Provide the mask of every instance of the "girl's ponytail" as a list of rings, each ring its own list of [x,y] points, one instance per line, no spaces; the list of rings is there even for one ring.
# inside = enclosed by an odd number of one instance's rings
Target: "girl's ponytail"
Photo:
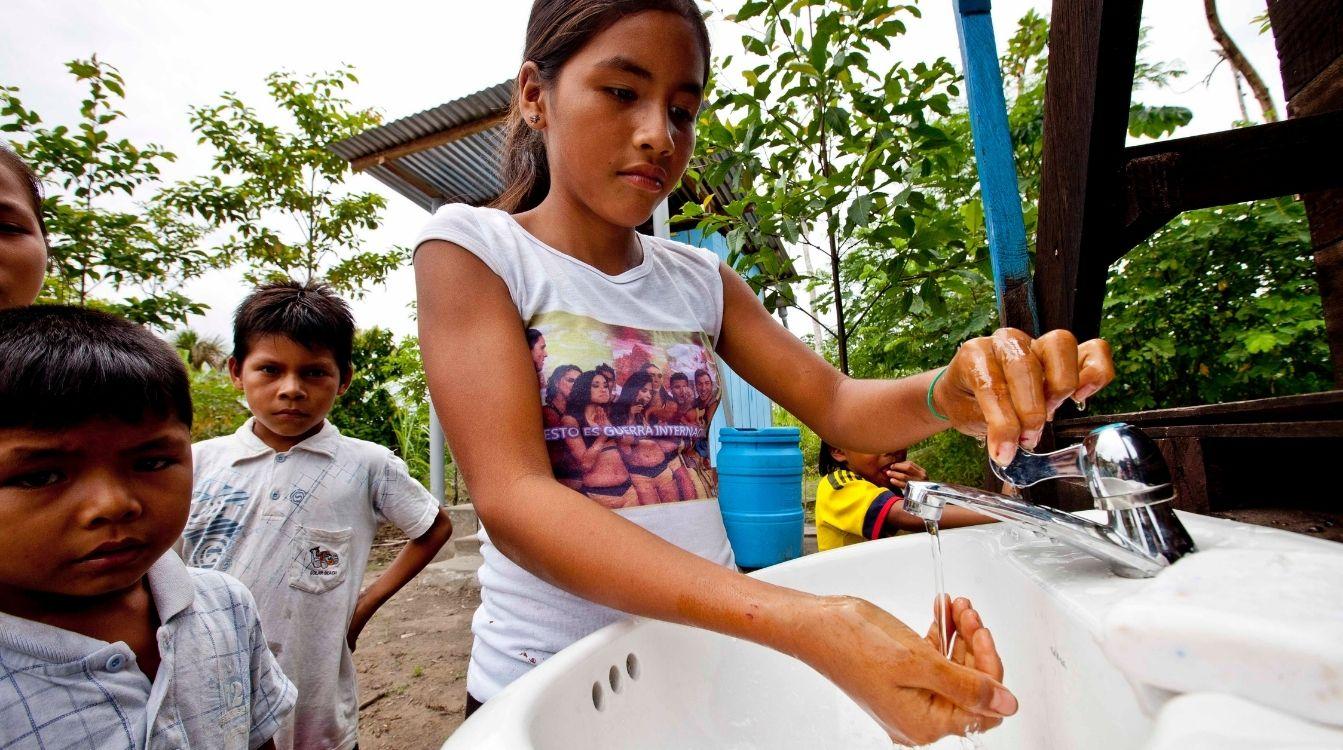
[[[509,213],[519,213],[537,207],[549,191],[549,173],[545,146],[541,133],[527,126],[520,111],[520,95],[516,86],[507,118],[509,126],[502,152],[501,176],[505,186],[504,190],[493,202],[491,206]]]
[[[706,84],[710,62],[710,43],[703,17],[694,0],[535,0],[529,17],[523,61],[536,64],[542,82],[548,84],[554,80],[562,66],[593,37],[625,16],[653,9],[681,15],[693,24],[701,40]],[[508,130],[503,148],[501,170],[504,189],[490,206],[511,213],[520,213],[537,207],[549,192],[550,180],[544,137],[525,122],[521,110],[521,91],[515,86],[508,115]]]

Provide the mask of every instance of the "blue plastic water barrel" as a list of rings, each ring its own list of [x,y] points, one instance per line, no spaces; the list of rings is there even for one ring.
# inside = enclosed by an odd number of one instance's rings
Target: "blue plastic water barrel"
[[[718,456],[719,501],[728,537],[738,565],[747,568],[760,568],[802,556],[804,516],[802,501],[803,457],[799,446],[800,434],[797,427],[775,427],[759,429],[723,427],[719,433],[721,446]]]

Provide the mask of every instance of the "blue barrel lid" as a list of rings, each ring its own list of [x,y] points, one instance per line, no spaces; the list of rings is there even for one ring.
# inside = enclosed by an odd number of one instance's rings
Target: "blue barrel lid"
[[[720,429],[719,440],[724,443],[798,442],[800,438],[800,429],[795,427],[743,428],[724,427]]]

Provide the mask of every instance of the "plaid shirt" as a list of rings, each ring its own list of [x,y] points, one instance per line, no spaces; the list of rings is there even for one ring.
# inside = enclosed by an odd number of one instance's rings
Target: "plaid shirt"
[[[148,572],[149,587],[162,625],[157,630],[161,664],[152,683],[138,668],[135,655],[124,642],[109,643],[63,629],[0,613],[0,748],[86,749],[195,748],[221,749],[255,748],[270,738],[294,705],[296,692],[267,647],[251,594],[235,579],[217,572],[187,568],[171,550],[156,562]]]

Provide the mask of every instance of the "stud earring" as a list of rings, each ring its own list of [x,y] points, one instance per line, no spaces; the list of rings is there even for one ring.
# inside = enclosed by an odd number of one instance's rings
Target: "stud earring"
[[[529,122],[534,125],[540,122],[541,116],[538,114],[533,114],[528,118]]]

